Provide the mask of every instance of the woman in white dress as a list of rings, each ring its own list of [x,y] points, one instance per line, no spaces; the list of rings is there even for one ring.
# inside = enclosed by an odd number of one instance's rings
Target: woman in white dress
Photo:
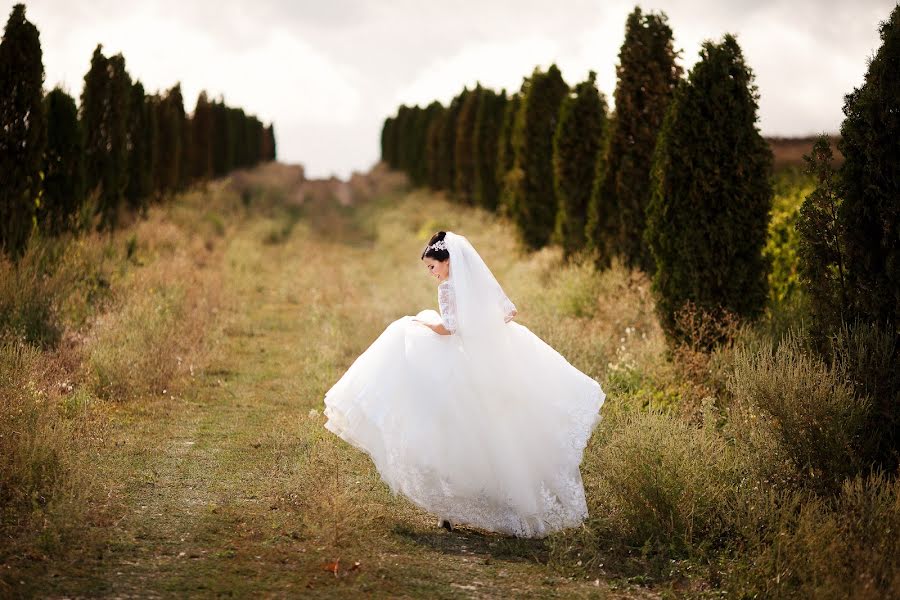
[[[518,311],[466,237],[447,231],[434,235],[420,258],[438,281],[439,314],[430,308],[395,320],[356,360],[325,395],[326,428],[369,455],[392,493],[401,493],[421,508],[438,516],[438,522],[449,530],[456,523],[521,537],[542,537],[551,532],[580,524],[588,514],[579,466],[588,440],[598,421],[605,394],[598,382],[584,374],[522,324],[512,321]]]

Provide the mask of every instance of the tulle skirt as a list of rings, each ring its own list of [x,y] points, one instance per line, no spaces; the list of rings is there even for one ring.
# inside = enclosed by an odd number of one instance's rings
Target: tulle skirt
[[[380,475],[394,493],[401,493],[422,509],[453,522],[521,537],[542,537],[551,532],[580,524],[588,514],[579,466],[588,440],[598,421],[605,395],[599,383],[580,371],[526,327],[513,321],[503,326],[503,334],[486,344],[466,344],[458,335],[439,335],[407,315],[391,323],[325,395],[325,427],[371,457]],[[431,309],[420,312],[415,318],[436,323],[441,321],[438,313]]]

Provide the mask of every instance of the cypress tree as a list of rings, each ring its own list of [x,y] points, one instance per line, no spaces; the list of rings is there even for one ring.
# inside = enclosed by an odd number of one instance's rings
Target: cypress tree
[[[467,94],[460,107],[457,117],[454,156],[455,198],[465,204],[473,204],[473,194],[476,159],[475,155],[474,136],[478,104],[484,89],[477,83],[475,88]]]
[[[444,124],[444,120],[446,117],[446,108],[441,105],[438,111],[437,109],[428,125],[426,136],[427,183],[431,188],[436,190],[441,189],[441,185],[443,148],[442,146],[443,140],[442,136]]]
[[[274,129],[274,123],[270,123],[267,130],[268,147],[269,151],[267,155],[267,159],[274,162],[277,158],[277,144]]]
[[[889,326],[896,333],[900,324],[900,223],[900,5],[896,5],[886,21],[880,24],[881,47],[870,61],[863,85],[846,96],[843,111],[845,115],[838,147],[845,158],[840,171],[842,201],[839,211],[846,253],[847,283],[850,317]]]
[[[213,127],[213,169],[216,176],[220,177],[230,172],[233,167],[233,133],[229,116],[229,111],[223,100],[220,98],[212,103]]]
[[[585,233],[588,209],[607,124],[607,107],[605,98],[596,88],[596,73],[591,71],[587,80],[578,84],[572,94],[566,96],[561,106],[559,121],[553,140],[553,152],[554,184],[558,205],[556,220],[556,235],[564,250],[564,255],[568,258],[585,246]]]
[[[497,172],[498,147],[505,108],[507,103],[506,93],[504,89],[498,94],[489,89],[484,89],[480,95],[476,113],[473,143],[475,150],[474,186],[473,195],[475,203],[490,211],[496,211],[499,200],[499,188],[496,174]]]
[[[557,206],[553,182],[553,167],[552,162],[553,138],[558,122],[560,106],[568,90],[559,70],[554,63],[545,74],[537,67],[527,83],[522,85],[522,104],[516,116],[513,133],[513,144],[515,156],[515,168],[521,169],[521,176],[514,188],[514,217],[526,245],[533,249],[541,248],[548,243],[555,225]]]
[[[212,108],[205,90],[200,92],[196,103],[192,120],[192,171],[194,179],[203,180],[209,180],[213,174]]]
[[[393,150],[396,145],[394,139],[394,129],[395,121],[394,117],[389,117],[385,119],[382,129],[380,138],[381,146],[381,160],[386,163],[392,168],[395,168],[395,159]]]
[[[73,229],[75,215],[81,207],[85,197],[84,144],[75,100],[63,90],[57,87],[47,94],[44,101],[47,118],[47,146],[44,161],[44,191],[41,206],[38,212],[38,224],[52,236]]]
[[[413,149],[414,159],[410,174],[412,182],[416,185],[423,185],[430,184],[430,176],[429,133],[433,121],[438,118],[443,109],[442,105],[435,100],[424,109],[417,111],[413,131]]]
[[[160,184],[160,191],[166,195],[171,194],[179,190],[181,179],[180,171],[182,162],[181,155],[183,151],[183,124],[184,116],[183,101],[180,88],[180,82],[166,92],[159,102],[158,107],[159,142],[157,168],[157,178]]]
[[[498,190],[498,212],[502,215],[511,218],[514,211],[514,202],[516,184],[513,172],[515,165],[515,153],[512,142],[515,121],[521,102],[521,97],[520,93],[514,93],[505,104],[498,134],[495,182]]]
[[[617,84],[614,94],[616,115],[611,125],[609,146],[599,171],[593,196],[588,234],[589,245],[599,250],[600,266],[607,266],[612,255],[621,255],[627,265],[652,273],[655,266],[643,236],[646,208],[650,195],[650,166],[660,127],[682,71],[675,61],[678,53],[673,49],[673,35],[665,14],[643,13],[637,6],[627,19],[625,37],[620,49],[617,70]]]
[[[758,98],[751,69],[746,65],[736,38],[727,33],[722,43],[704,42],[699,61],[692,69],[686,82],[678,86],[662,127],[653,160],[651,201],[648,206],[646,236],[658,268],[651,282],[660,319],[670,341],[688,340],[691,332],[681,330],[676,321],[676,314],[689,300],[704,313],[717,320],[724,310],[742,318],[753,318],[763,311],[767,296],[767,277],[769,266],[762,252],[766,239],[772,192],[769,177],[772,161],[771,151],[756,127]],[[710,345],[719,339],[703,340]]]
[[[395,125],[396,129],[394,142],[395,146],[396,168],[408,174],[411,161],[409,154],[409,149],[408,138],[409,138],[414,109],[405,105],[401,105],[398,109]]]
[[[128,133],[130,150],[129,159],[129,174],[126,195],[129,206],[132,210],[145,211],[153,191],[153,181],[155,150],[153,143],[152,110],[142,84],[138,81],[131,86],[131,107]]]
[[[441,120],[441,129],[438,135],[440,139],[438,164],[440,165],[438,175],[439,189],[443,189],[449,192],[454,192],[456,181],[456,160],[455,156],[456,146],[457,121],[461,108],[469,93],[468,89],[464,88],[461,93],[452,99]]]
[[[47,141],[46,120],[43,104],[43,89],[44,71],[39,33],[36,27],[25,18],[25,5],[17,3],[11,11],[0,46],[0,247],[15,259],[22,255],[33,227],[36,209],[40,202],[42,189],[41,174]]]
[[[81,107],[85,138],[86,173],[88,189],[100,188],[97,210],[101,217],[100,228],[111,229],[116,225],[120,207],[123,202],[128,184],[128,161],[129,149],[128,131],[131,96],[131,80],[126,70],[124,57],[120,54],[106,58],[102,52],[102,45],[98,44],[92,57],[91,66],[84,79]]]

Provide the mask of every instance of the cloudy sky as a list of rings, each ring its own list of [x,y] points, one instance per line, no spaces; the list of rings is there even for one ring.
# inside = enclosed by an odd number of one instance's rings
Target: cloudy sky
[[[378,157],[381,122],[401,104],[424,104],[436,99],[446,102],[467,84],[515,90],[534,67],[557,63],[570,86],[586,77],[589,70],[598,72],[598,86],[610,99],[615,85],[615,67],[627,17],[635,2],[571,0],[470,0],[431,2],[406,0],[89,0],[26,0],[27,16],[40,29],[48,90],[58,83],[78,98],[94,47],[101,42],[107,55],[122,51],[129,72],[150,90],[166,89],[180,80],[189,112],[201,88],[275,125],[280,160],[304,164],[310,177],[347,176],[354,170],[366,171]],[[868,59],[879,46],[878,23],[888,17],[895,0],[732,0],[673,0],[640,3],[644,10],[662,10],[668,15],[685,69],[695,64],[701,41],[735,33],[754,72],[760,93],[760,128],[765,135],[798,135],[838,131],[844,94],[862,82]],[[5,0],[4,22],[15,2]]]

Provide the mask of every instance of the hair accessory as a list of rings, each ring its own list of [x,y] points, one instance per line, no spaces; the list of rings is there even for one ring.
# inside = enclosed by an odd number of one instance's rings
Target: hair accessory
[[[429,245],[429,249],[440,250],[447,250],[446,242],[443,239],[433,244]]]

